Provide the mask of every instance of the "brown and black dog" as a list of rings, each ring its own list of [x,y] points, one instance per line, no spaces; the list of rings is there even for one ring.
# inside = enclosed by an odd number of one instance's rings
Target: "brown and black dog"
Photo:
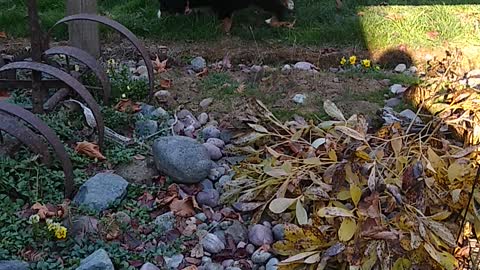
[[[216,13],[219,19],[223,21],[223,30],[228,33],[230,32],[232,21],[233,12],[253,6],[257,6],[268,12],[272,13],[276,19],[283,22],[285,18],[293,9],[293,0],[224,0],[159,0],[160,4],[160,8],[157,15],[161,19],[162,12],[165,11],[170,13],[183,14],[189,13],[191,9],[200,8],[210,8]]]

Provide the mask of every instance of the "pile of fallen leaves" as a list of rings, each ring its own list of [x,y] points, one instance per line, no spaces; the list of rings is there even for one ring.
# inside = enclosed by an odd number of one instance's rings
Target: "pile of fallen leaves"
[[[468,74],[464,69],[465,61],[460,50],[452,52],[447,51],[444,59],[435,59],[428,62],[425,79],[423,77],[423,83],[409,88],[406,94],[408,99],[412,101],[417,107],[421,107],[444,121],[452,132],[467,145],[472,145],[480,143],[480,95],[479,90],[466,85],[466,81]]]
[[[324,269],[330,265],[335,269],[399,269],[455,269],[464,263],[470,255],[468,243],[463,243],[464,237],[472,237],[472,231],[480,232],[480,220],[474,210],[480,194],[475,193],[473,206],[468,209],[466,230],[460,230],[464,213],[476,174],[476,156],[472,147],[464,149],[443,136],[439,128],[443,123],[437,120],[424,124],[399,122],[384,126],[376,132],[371,132],[364,116],[355,114],[347,120],[340,110],[330,101],[324,102],[324,109],[333,120],[315,125],[300,118],[283,124],[260,102],[256,101],[240,114],[241,121],[249,125],[250,130],[235,138],[235,148],[230,151],[248,153],[248,158],[236,167],[236,178],[229,186],[222,198],[226,202],[232,202],[236,208],[254,211],[253,222],[269,218],[276,223],[285,223],[285,240],[274,243],[273,251],[288,258],[281,263],[280,269]],[[461,237],[457,242],[457,234],[461,231]]]

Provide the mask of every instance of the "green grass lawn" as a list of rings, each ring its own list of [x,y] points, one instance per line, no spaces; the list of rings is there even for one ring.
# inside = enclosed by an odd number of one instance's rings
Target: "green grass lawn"
[[[479,28],[480,8],[473,0],[446,0],[442,1],[432,0],[389,0],[389,6],[381,6],[382,0],[344,0],[345,4],[340,12],[336,11],[334,0],[296,0],[296,28],[292,30],[282,29],[271,29],[263,22],[269,15],[256,10],[256,15],[252,16],[252,10],[241,11],[235,16],[233,34],[249,40],[282,42],[291,45],[344,46],[366,48],[373,50],[382,49],[403,44],[411,48],[438,48],[446,45],[467,46],[480,45],[480,32]],[[158,40],[201,41],[214,40],[222,36],[219,26],[220,22],[212,16],[200,16],[182,17],[167,16],[160,20],[156,18],[157,0],[99,0],[100,12],[122,23],[138,35]],[[24,1],[14,0],[0,0],[0,31],[5,31],[9,36],[22,37],[29,35]],[[64,0],[43,0],[38,2],[43,26],[48,29],[56,21],[64,16]],[[66,38],[65,29],[61,27],[54,32],[55,38]]]

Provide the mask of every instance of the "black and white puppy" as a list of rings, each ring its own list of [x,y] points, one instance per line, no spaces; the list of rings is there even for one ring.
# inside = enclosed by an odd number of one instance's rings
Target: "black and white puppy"
[[[283,21],[287,15],[289,11],[293,10],[294,7],[293,0],[235,0],[231,1],[223,0],[159,0],[160,4],[160,8],[158,11],[157,15],[160,19],[163,11],[178,14],[188,14],[192,9],[203,8],[207,7],[211,9],[215,12],[219,19],[223,21],[224,31],[228,33],[231,28],[233,12],[250,7],[251,6],[257,6],[268,12],[272,13],[279,21]]]

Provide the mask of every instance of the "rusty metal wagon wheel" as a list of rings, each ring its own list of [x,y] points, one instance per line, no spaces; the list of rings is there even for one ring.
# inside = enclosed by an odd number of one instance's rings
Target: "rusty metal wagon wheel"
[[[44,122],[32,113],[18,106],[6,102],[0,101],[0,129],[10,134],[26,145],[35,152],[45,157],[41,160],[48,163],[50,162],[50,158],[48,146],[40,138],[37,133],[41,135],[50,145],[56,154],[61,165],[65,176],[64,185],[64,191],[65,197],[70,198],[73,196],[74,190],[74,177],[72,164],[66,151],[60,139],[55,135],[54,131],[47,126]],[[28,128],[24,123],[28,124],[32,129]],[[44,160],[46,156],[48,159]]]
[[[154,78],[153,65],[148,52],[143,44],[131,31],[121,24],[115,21],[105,17],[97,15],[91,14],[77,14],[75,15],[67,16],[55,23],[55,25],[50,29],[48,33],[50,34],[54,27],[60,24],[75,21],[81,20],[86,21],[91,21],[103,24],[115,30],[129,40],[139,52],[145,63],[147,70],[149,81],[149,97],[150,101],[153,97],[154,91]]]

